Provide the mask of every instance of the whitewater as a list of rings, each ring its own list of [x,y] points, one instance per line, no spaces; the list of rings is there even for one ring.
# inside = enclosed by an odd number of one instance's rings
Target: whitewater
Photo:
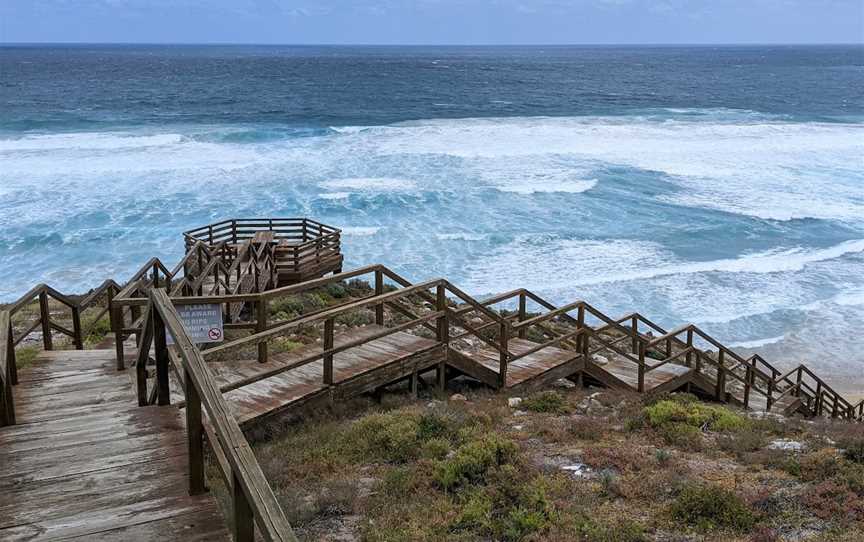
[[[0,298],[8,302],[42,280],[66,292],[84,292],[108,277],[123,281],[153,255],[174,262],[183,255],[181,231],[230,217],[305,216],[342,228],[346,268],[381,262],[414,281],[444,276],[478,297],[525,286],[558,303],[584,299],[613,316],[636,310],[666,327],[692,321],[721,339],[790,367],[804,360],[838,379],[858,383],[864,357],[857,343],[864,312],[864,115],[797,114],[759,109],[761,93],[748,94],[747,107],[648,106],[604,112],[599,101],[577,114],[542,107],[508,112],[520,99],[501,81],[501,97],[464,92],[473,102],[458,116],[441,109],[459,104],[458,98],[417,100],[410,119],[395,119],[384,106],[362,118],[324,114],[340,105],[329,95],[305,122],[282,122],[265,113],[271,102],[233,102],[254,112],[235,115],[228,105],[212,116],[206,100],[181,105],[160,101],[155,116],[142,110],[93,114],[78,105],[56,119],[34,102],[5,122],[0,118]],[[842,101],[829,94],[814,105],[831,112]],[[109,99],[97,89],[91,109]],[[376,93],[368,90],[363,103],[371,109]],[[358,94],[347,86],[341,97]]]

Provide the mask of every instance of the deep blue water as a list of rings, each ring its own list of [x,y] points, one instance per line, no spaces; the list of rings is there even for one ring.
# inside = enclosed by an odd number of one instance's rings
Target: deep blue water
[[[864,47],[423,47],[23,46],[0,49],[0,299],[12,299],[43,279],[67,291],[83,290],[110,276],[122,281],[149,257],[180,258],[182,230],[226,217],[307,215],[346,229],[345,248],[350,265],[383,262],[417,280],[443,275],[479,295],[526,285],[560,302],[583,298],[615,315],[634,308],[669,326],[692,320],[727,341],[749,344],[788,364],[808,358],[837,373],[860,375],[864,356],[854,339],[864,320]]]

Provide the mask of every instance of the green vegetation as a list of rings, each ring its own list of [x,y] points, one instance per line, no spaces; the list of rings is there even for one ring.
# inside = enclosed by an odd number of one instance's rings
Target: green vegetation
[[[16,364],[19,370],[33,365],[41,349],[40,346],[29,346],[17,347],[15,350]]]
[[[670,507],[670,512],[674,519],[684,522],[697,528],[702,531],[710,531],[718,529],[727,529],[735,531],[748,531],[753,527],[757,518],[740,497],[727,489],[714,485],[691,484],[683,488]]]
[[[563,396],[555,391],[542,391],[526,398],[521,402],[520,407],[526,410],[534,412],[545,413],[561,414],[569,412],[570,408]]]
[[[97,320],[91,317],[82,319],[82,329],[87,330],[87,334],[84,338],[84,342],[85,348],[91,348],[104,341],[111,332],[111,324],[109,315],[107,313]]]

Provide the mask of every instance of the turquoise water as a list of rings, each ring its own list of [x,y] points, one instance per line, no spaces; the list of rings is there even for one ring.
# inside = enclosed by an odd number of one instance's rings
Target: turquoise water
[[[380,261],[416,280],[443,275],[477,295],[526,286],[560,302],[583,298],[614,315],[636,309],[665,326],[695,321],[723,340],[753,348],[789,363],[806,359],[838,374],[858,375],[864,359],[856,340],[864,317],[864,47],[539,48],[80,47],[70,48],[0,48],[0,282],[0,299],[11,300],[41,280],[67,291],[83,291],[109,277],[125,279],[153,254],[174,262],[182,253],[181,231],[207,222],[243,216],[308,216],[343,228],[347,268]]]

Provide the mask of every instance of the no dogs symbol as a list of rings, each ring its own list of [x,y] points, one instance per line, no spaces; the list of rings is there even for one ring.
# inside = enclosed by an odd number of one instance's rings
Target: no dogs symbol
[[[221,339],[222,333],[221,329],[215,328],[211,328],[208,333],[208,337],[213,341],[217,341]]]

